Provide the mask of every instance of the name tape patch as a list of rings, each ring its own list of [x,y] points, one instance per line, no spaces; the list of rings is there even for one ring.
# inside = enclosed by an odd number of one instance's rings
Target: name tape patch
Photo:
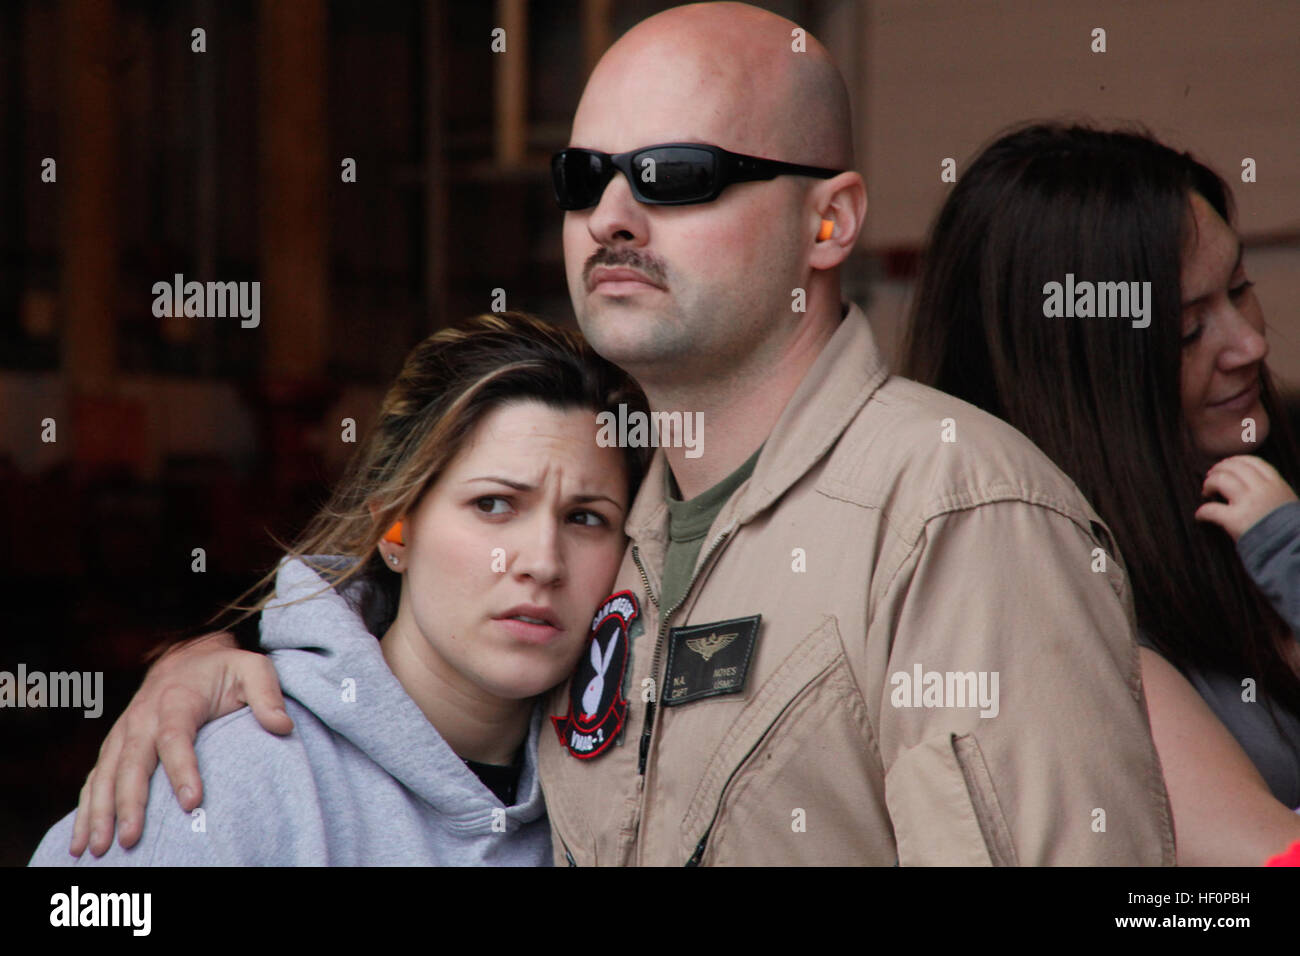
[[[743,691],[759,632],[761,614],[719,622],[671,628],[669,632],[666,683],[662,697],[663,706],[675,706],[710,697],[738,693]]]

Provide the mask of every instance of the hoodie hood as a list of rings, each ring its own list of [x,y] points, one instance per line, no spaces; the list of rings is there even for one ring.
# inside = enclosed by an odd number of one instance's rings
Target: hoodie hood
[[[276,578],[276,596],[261,615],[261,645],[269,651],[285,693],[310,710],[321,722],[369,756],[378,765],[447,818],[449,829],[465,833],[492,832],[493,810],[499,814],[502,804],[448,745],[393,674],[382,656],[379,640],[368,629],[354,605],[363,594],[364,582],[350,582],[337,592],[312,566],[334,569],[348,568],[353,559],[325,556],[283,560]],[[540,705],[533,710],[515,806],[505,808],[507,831],[540,818],[545,813],[537,771],[537,740],[541,714]]]

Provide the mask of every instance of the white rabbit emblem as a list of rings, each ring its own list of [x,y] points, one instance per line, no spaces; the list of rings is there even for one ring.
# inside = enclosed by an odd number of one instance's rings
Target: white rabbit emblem
[[[618,641],[621,629],[616,626],[603,655],[600,649],[598,638],[593,637],[590,647],[590,657],[595,674],[586,686],[582,696],[583,719],[590,720],[595,717],[604,692],[604,681]]]

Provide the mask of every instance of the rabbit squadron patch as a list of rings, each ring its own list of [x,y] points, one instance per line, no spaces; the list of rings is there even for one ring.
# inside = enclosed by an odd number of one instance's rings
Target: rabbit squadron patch
[[[604,752],[616,738],[626,718],[628,703],[623,696],[622,687],[628,659],[628,636],[632,622],[639,614],[639,608],[632,591],[620,591],[606,599],[593,619],[588,650],[580,659],[570,683],[570,710],[565,717],[551,716],[552,721],[561,742],[573,757],[589,760]]]

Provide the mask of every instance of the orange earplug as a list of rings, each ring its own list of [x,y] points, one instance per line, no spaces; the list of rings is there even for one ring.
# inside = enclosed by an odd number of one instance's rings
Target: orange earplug
[[[396,521],[383,536],[383,540],[399,545],[404,545],[404,541],[402,535],[403,523],[400,521]]]
[[[822,219],[818,235],[817,237],[818,241],[823,241],[831,238],[834,226],[833,220],[826,219]]]

